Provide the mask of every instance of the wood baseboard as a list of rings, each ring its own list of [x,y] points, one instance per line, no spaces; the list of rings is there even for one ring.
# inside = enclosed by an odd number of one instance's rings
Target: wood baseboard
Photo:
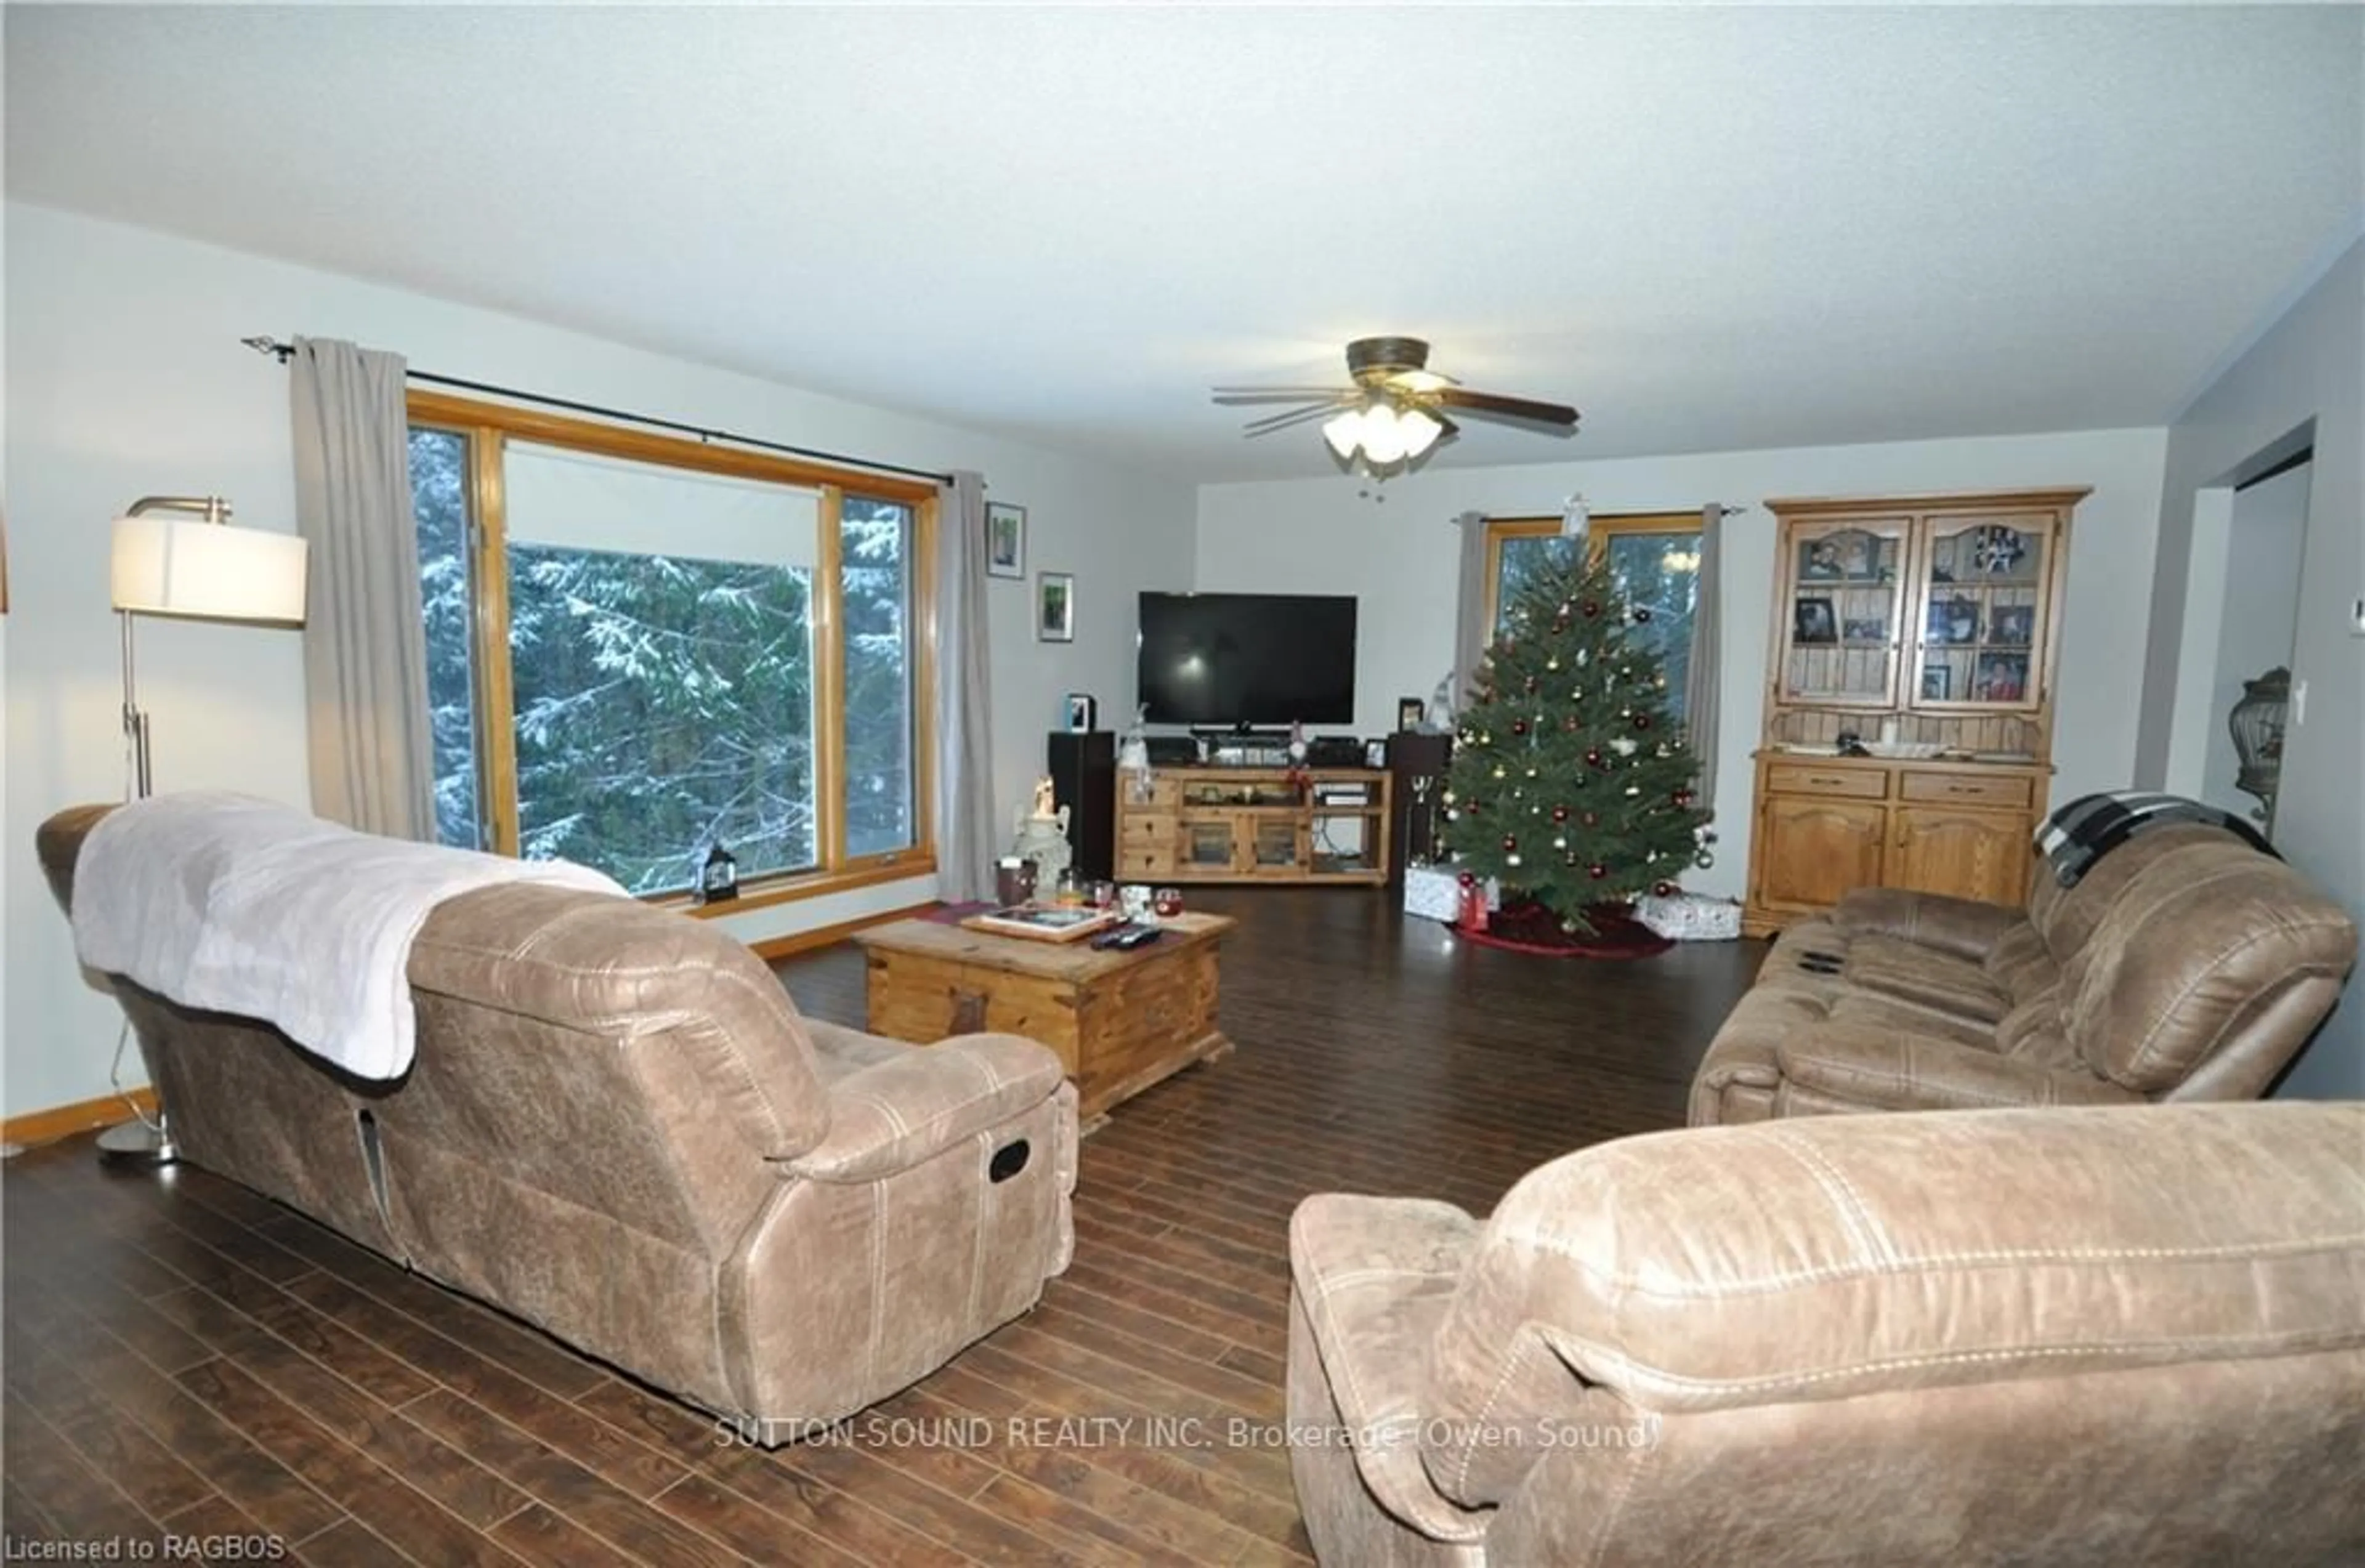
[[[865,928],[917,916],[942,906],[941,901],[932,899],[900,908],[749,944],[751,950],[768,963],[804,951],[835,944]]]
[[[0,1141],[27,1146],[41,1144],[129,1119],[125,1095],[111,1093],[95,1099],[16,1115],[0,1123]],[[138,1106],[141,1114],[152,1117],[157,1114],[157,1098],[152,1088],[142,1086],[128,1092],[128,1098]]]

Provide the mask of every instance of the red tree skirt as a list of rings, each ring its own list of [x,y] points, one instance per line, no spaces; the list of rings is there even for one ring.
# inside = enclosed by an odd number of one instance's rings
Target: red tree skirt
[[[1521,903],[1493,912],[1485,933],[1456,930],[1471,942],[1545,957],[1626,959],[1653,957],[1674,946],[1673,940],[1659,935],[1633,918],[1631,904],[1608,903],[1589,906],[1585,914],[1595,929],[1595,935],[1563,931],[1558,916],[1536,903]]]

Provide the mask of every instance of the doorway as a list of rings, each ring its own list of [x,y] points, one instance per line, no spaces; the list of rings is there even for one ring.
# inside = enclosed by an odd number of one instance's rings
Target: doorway
[[[2312,469],[2312,449],[2304,448],[2234,487],[2219,595],[2219,635],[2210,682],[2208,730],[2199,794],[2204,801],[2252,820],[2270,840],[2273,833],[2272,805],[2294,648]],[[2249,704],[2236,725],[2236,710],[2247,697]]]

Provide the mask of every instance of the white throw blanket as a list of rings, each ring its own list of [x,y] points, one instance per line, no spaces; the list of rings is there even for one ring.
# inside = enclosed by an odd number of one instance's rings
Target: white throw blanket
[[[186,792],[127,804],[100,820],[77,856],[71,913],[78,957],[90,969],[120,975],[184,1006],[263,1019],[321,1058],[365,1080],[401,1077],[413,1058],[415,1019],[406,969],[411,943],[432,910],[443,901],[478,887],[512,880],[544,882],[628,897],[617,883],[597,871],[564,861],[532,862],[364,834],[269,801],[224,792]]]

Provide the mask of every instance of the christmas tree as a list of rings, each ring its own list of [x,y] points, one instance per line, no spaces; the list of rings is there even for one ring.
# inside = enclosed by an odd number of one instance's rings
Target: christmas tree
[[[1547,567],[1517,592],[1462,713],[1446,784],[1444,842],[1459,869],[1501,881],[1506,906],[1530,900],[1557,916],[1563,932],[1594,935],[1587,908],[1650,893],[1671,894],[1685,869],[1708,864],[1708,812],[1696,797],[1697,762],[1669,706],[1668,682],[1662,658],[1634,630],[1651,620],[1650,609],[1626,607],[1606,560]]]

